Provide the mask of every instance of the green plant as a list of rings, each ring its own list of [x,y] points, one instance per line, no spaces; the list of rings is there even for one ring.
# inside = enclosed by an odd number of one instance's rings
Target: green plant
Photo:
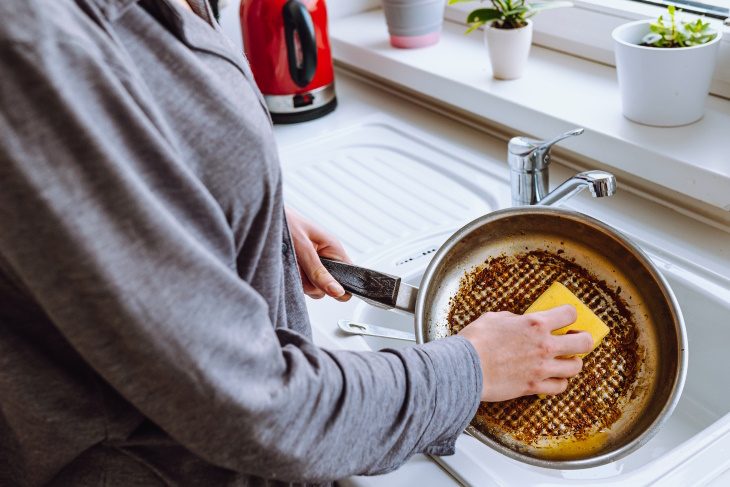
[[[710,24],[698,19],[694,22],[685,23],[681,21],[678,26],[675,19],[675,14],[676,10],[675,6],[671,5],[667,8],[670,16],[669,21],[665,21],[661,15],[657,21],[650,24],[651,32],[642,39],[642,45],[663,48],[688,47],[707,43],[715,37],[715,32],[710,28]]]
[[[525,0],[490,0],[494,8],[482,8],[474,10],[468,15],[467,20],[469,27],[466,32],[467,34],[480,27],[491,22],[496,28],[509,29],[521,28],[527,24],[526,20],[543,10],[561,7],[569,7],[573,5],[570,1],[547,1],[531,3]],[[449,0],[449,5],[471,1],[475,0]]]

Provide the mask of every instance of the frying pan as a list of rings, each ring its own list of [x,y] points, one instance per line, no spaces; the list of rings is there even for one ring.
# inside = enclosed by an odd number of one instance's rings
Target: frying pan
[[[368,269],[324,259],[323,264],[347,291],[380,308],[401,310],[415,314],[414,328],[417,342],[422,344],[451,335],[449,313],[456,297],[462,291],[465,276],[484,265],[490,258],[519,256],[529,252],[557,252],[563,261],[587,270],[612,291],[598,300],[620,299],[631,316],[637,357],[637,371],[622,397],[616,403],[620,418],[598,431],[590,431],[579,438],[552,437],[552,444],[532,444],[497,428],[476,428],[477,417],[467,429],[468,433],[492,448],[516,460],[541,467],[564,469],[590,468],[612,462],[634,451],[652,438],[667,420],[677,404],[685,381],[688,357],[686,331],[678,303],[668,284],[644,252],[616,230],[598,220],[576,212],[559,208],[530,206],[500,210],[476,219],[453,234],[436,253],[422,278],[419,289],[401,282],[400,278]],[[511,403],[482,403],[480,410],[498,407],[500,413],[512,414],[513,423],[552,421],[559,426],[560,420],[550,415],[559,408],[571,415],[581,410],[582,398],[601,387],[584,381],[560,395],[541,400],[532,395],[532,404],[517,417],[505,407]],[[605,360],[622,359],[615,349],[605,351],[605,341],[585,359],[582,374],[588,369],[610,386],[611,379]],[[542,270],[529,276],[530,287],[545,287],[552,276]],[[498,293],[486,296],[487,305],[500,299]],[[591,308],[597,311],[602,306],[594,303]],[[517,268],[507,278],[517,277]]]

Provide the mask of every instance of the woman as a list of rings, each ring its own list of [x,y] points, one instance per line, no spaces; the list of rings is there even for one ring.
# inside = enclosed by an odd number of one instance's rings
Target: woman
[[[280,171],[269,119],[244,59],[221,34],[205,0],[19,0],[0,3],[0,155],[0,485],[208,486],[330,481],[351,474],[373,474],[392,470],[416,452],[448,454],[481,400],[501,400],[526,394],[560,392],[581,367],[580,359],[555,359],[561,355],[589,351],[594,343],[587,333],[556,337],[549,332],[575,320],[575,309],[565,307],[525,317],[502,313],[484,315],[456,336],[409,350],[373,353],[331,352],[313,346],[302,293],[345,299],[344,291],[321,266],[318,255],[348,260],[338,241],[301,217],[283,208]]]

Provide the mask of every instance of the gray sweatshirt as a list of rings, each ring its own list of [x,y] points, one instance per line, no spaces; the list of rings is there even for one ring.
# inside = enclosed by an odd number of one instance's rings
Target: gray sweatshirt
[[[467,340],[456,336],[410,350],[363,353],[324,350],[313,345],[294,254],[283,211],[281,174],[270,123],[245,60],[222,34],[204,0],[192,1],[194,14],[166,0],[3,0],[0,4],[0,486],[189,486],[255,485],[282,482],[326,482],[353,474],[374,474],[394,469],[417,451],[447,455],[478,406],[482,379],[478,356]]]

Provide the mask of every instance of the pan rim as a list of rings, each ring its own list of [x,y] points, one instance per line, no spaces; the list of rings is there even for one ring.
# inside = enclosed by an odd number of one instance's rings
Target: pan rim
[[[653,277],[666,300],[672,313],[678,345],[677,370],[671,392],[661,410],[641,434],[625,445],[602,454],[584,459],[562,460],[552,460],[530,456],[511,449],[487,436],[470,424],[465,431],[488,446],[512,459],[538,467],[565,470],[573,470],[591,468],[611,463],[635,451],[652,439],[670,417],[680,399],[686,379],[688,364],[688,342],[685,324],[679,304],[674,293],[666,279],[644,251],[620,231],[595,218],[577,211],[553,207],[525,206],[498,210],[484,215],[468,223],[455,232],[438,250],[429,264],[422,278],[416,304],[415,323],[416,341],[420,344],[426,343],[424,336],[424,319],[426,307],[426,290],[431,288],[433,277],[438,267],[453,247],[467,235],[486,225],[507,217],[528,214],[541,214],[568,218],[595,226],[616,239],[636,256]]]

